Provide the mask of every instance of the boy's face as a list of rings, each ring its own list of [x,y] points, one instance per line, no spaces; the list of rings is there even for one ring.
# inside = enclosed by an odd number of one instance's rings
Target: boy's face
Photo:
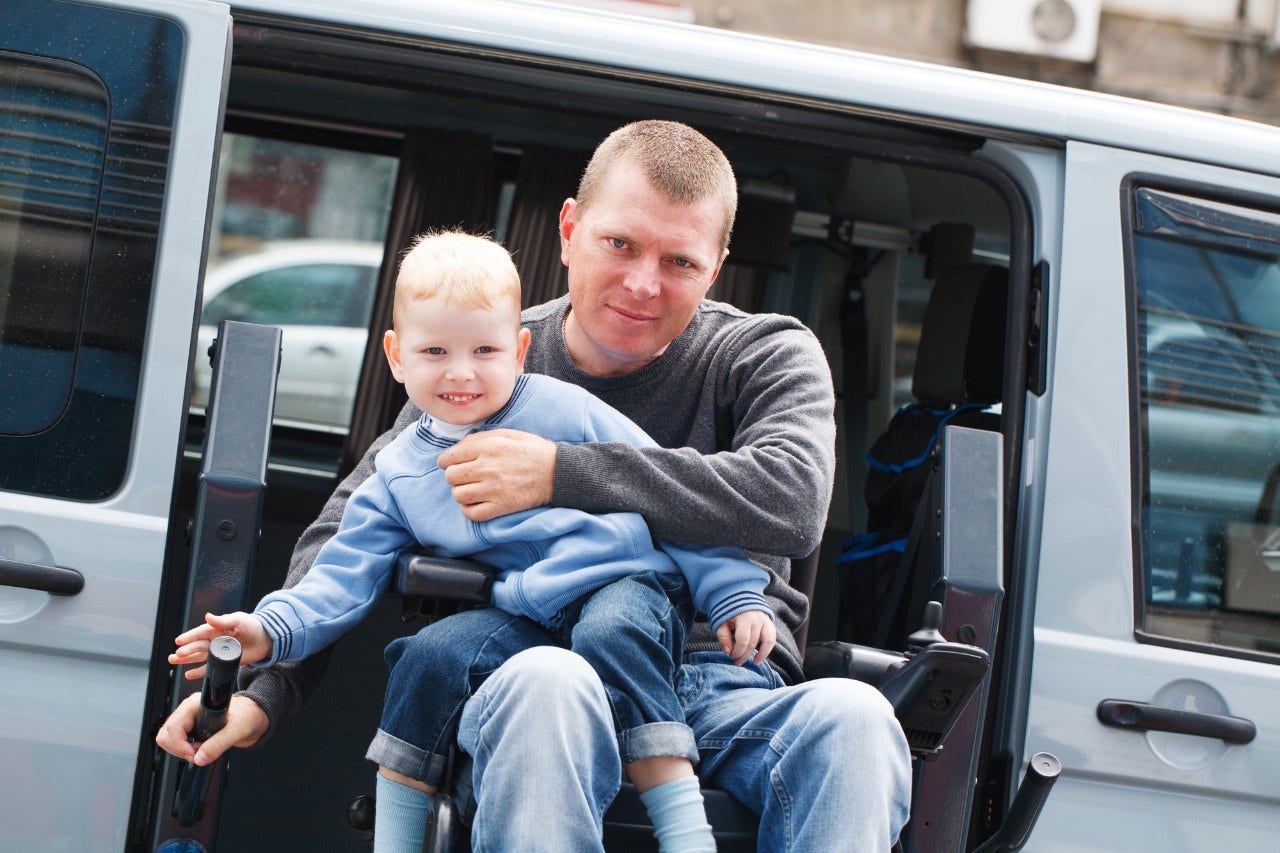
[[[410,401],[434,418],[450,424],[469,424],[483,421],[499,411],[509,401],[517,375],[521,374],[530,337],[528,330],[519,328],[518,306],[508,305],[492,309],[463,307],[440,296],[410,301],[400,313],[400,329],[385,332],[384,349],[395,379],[404,384]]]

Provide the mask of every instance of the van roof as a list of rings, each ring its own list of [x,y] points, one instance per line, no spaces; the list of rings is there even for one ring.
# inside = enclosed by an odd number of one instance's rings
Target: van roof
[[[1280,127],[1193,110],[970,70],[586,8],[525,0],[469,0],[464,4],[442,0],[368,0],[356,5],[343,0],[231,0],[234,9],[305,19],[620,68],[846,104],[878,113],[925,117],[967,129],[981,128],[992,134],[1090,142],[1273,174],[1280,170]]]

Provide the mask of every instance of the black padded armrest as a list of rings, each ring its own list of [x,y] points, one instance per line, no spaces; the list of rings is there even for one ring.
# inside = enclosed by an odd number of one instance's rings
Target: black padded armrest
[[[936,757],[947,735],[990,668],[989,656],[982,648],[959,643],[937,642],[908,656],[841,642],[811,643],[806,652],[804,672],[807,679],[822,677],[844,677],[864,681],[878,688],[891,703],[908,739],[913,754],[927,759]]]
[[[410,552],[400,554],[395,567],[394,589],[404,600],[403,617],[407,622],[420,615],[436,618],[465,607],[489,604],[495,569],[478,561],[431,556]]]

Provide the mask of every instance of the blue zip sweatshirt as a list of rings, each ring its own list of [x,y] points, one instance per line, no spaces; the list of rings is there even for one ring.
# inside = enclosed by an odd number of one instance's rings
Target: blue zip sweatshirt
[[[322,548],[313,566],[296,586],[266,595],[255,611],[273,642],[272,655],[257,666],[300,660],[328,646],[359,622],[388,587],[397,556],[406,549],[423,548],[440,557],[472,557],[497,568],[492,603],[503,610],[554,628],[569,603],[624,576],[645,571],[685,574],[697,605],[714,627],[747,610],[770,611],[763,594],[769,575],[739,548],[690,546],[664,541],[655,546],[643,517],[635,513],[592,514],[561,507],[537,508],[478,523],[464,518],[436,461],[439,454],[457,442],[432,431],[426,414],[376,455],[376,472],[351,495],[336,535]],[[620,441],[643,447],[657,445],[630,420],[583,389],[547,376],[518,376],[510,401],[480,429],[511,428],[571,443]]]

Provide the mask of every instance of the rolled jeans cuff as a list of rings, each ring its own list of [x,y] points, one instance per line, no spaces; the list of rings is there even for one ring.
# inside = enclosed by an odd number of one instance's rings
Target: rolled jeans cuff
[[[443,782],[447,764],[447,756],[427,752],[380,729],[379,728],[366,753],[366,759],[390,770],[421,782],[434,788],[439,788]]]
[[[673,722],[657,722],[643,724],[620,732],[618,736],[619,753],[624,766],[638,760],[656,757],[684,757],[696,766],[699,759],[696,741],[692,729],[683,723]]]

